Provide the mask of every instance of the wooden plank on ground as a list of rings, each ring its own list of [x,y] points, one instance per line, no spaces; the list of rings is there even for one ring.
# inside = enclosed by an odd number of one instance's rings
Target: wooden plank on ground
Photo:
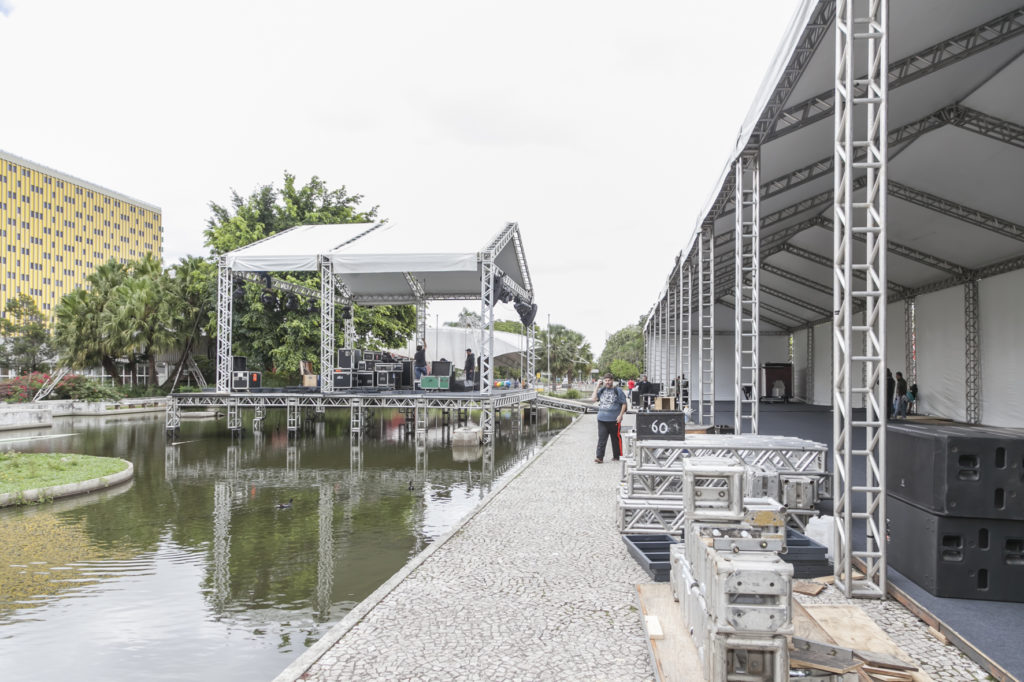
[[[795,580],[793,583],[793,591],[797,593],[808,595],[815,596],[825,589],[826,585],[818,581],[808,580]]]
[[[909,663],[913,659],[897,646],[880,627],[858,606],[844,605],[808,605],[804,608],[809,615],[838,645],[858,650],[876,652],[892,656]],[[922,671],[918,670],[909,673],[913,682],[925,682],[932,679]]]
[[[636,585],[642,616],[646,624],[648,617],[656,617],[662,631],[662,639],[648,639],[657,678],[663,682],[697,682],[703,680],[701,673],[702,665],[696,649],[684,623],[679,603],[674,601],[669,583],[645,583]]]

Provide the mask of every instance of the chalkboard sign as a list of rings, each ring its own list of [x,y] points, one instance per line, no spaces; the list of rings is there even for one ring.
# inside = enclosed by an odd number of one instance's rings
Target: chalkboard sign
[[[650,412],[638,412],[636,416],[636,440],[685,440],[685,420],[684,413],[680,411],[652,411]]]

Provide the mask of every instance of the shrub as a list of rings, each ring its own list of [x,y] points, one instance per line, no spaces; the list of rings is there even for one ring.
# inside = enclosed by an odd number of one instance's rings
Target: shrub
[[[575,389],[570,389],[566,391],[565,396],[568,399],[578,399],[582,396],[579,391]]]
[[[34,372],[0,382],[0,400],[7,403],[30,402],[43,384],[49,378],[49,374]]]

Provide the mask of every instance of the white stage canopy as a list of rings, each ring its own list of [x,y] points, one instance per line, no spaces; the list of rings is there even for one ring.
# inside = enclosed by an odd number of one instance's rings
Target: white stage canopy
[[[467,348],[471,348],[476,356],[481,356],[480,339],[480,330],[474,328],[441,326],[443,327],[429,327],[426,332],[428,360],[447,360],[453,362],[453,366],[462,368],[465,361]],[[518,367],[520,363],[519,355],[526,352],[528,340],[526,336],[509,332],[494,331],[494,354],[496,366]],[[408,357],[414,357],[416,341],[411,339],[404,348],[390,349],[390,352]]]
[[[223,258],[226,266],[237,272],[317,271],[318,267],[318,256],[329,252],[354,239],[359,238],[380,226],[372,223],[351,223],[347,224],[299,225],[227,253]]]

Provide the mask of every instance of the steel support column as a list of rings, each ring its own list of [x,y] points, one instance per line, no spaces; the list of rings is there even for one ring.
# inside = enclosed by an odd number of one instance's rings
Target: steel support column
[[[526,377],[522,377],[523,380],[522,387],[534,387],[536,379],[536,332],[535,327],[532,323],[526,331],[527,337]]]
[[[679,364],[681,376],[681,383],[679,387],[680,401],[679,410],[689,403],[688,388],[684,398],[683,386],[692,378],[691,357],[691,304],[692,270],[689,258],[685,262],[681,262],[679,278],[680,288],[680,359]]]
[[[812,325],[807,328],[806,354],[807,358],[806,379],[806,395],[805,399],[807,404],[813,404],[814,392],[814,326]]]
[[[887,90],[888,56],[887,44],[888,0],[838,0],[836,13],[835,98],[834,249],[833,418],[836,534],[835,585],[848,597],[886,598],[885,496],[885,384],[882,374],[885,367],[886,278]],[[854,196],[854,174],[865,172],[864,198]],[[864,325],[854,324],[854,308],[857,301],[863,302]],[[866,336],[866,350],[858,356],[853,346],[857,334]],[[856,397],[864,400],[864,417],[858,418],[852,410]],[[866,76],[855,78],[856,58],[866,61]],[[854,540],[855,522],[863,522],[864,542]],[[854,289],[854,272],[864,273],[863,289]],[[864,484],[854,485],[853,472],[864,470]],[[853,369],[855,362],[864,362],[867,380]],[[865,249],[854,249],[855,235],[864,235]],[[856,568],[863,568],[863,579],[853,579]],[[853,445],[863,437],[863,448]],[[863,162],[854,158],[863,151]]]
[[[735,433],[758,434],[759,398],[759,369],[758,358],[759,336],[759,178],[759,153],[745,153],[735,162],[735,263],[734,272],[735,326],[734,423]]]
[[[971,279],[964,284],[965,311],[966,384],[966,404],[967,422],[971,424],[981,424],[981,390],[980,335],[979,304],[979,284],[977,279]]]
[[[321,312],[320,331],[320,389],[322,393],[333,393],[333,381],[332,374],[335,363],[334,355],[335,347],[335,279],[332,262],[329,257],[321,256],[319,265],[321,284],[320,308]]]
[[[699,246],[698,260],[700,337],[699,347],[699,388],[700,410],[698,423],[708,426],[714,426],[715,414],[714,337],[715,333],[714,320],[715,293],[714,288],[714,246],[713,223],[702,225],[698,240]]]
[[[218,393],[228,393],[230,389],[230,384],[232,365],[232,318],[233,304],[232,269],[227,266],[226,257],[222,256],[219,260],[218,271],[217,324],[217,336],[216,389]]]
[[[494,278],[501,275],[493,263],[494,253],[488,251],[483,253],[481,261],[481,331],[480,354],[480,391],[487,399],[491,395],[493,383],[493,366],[494,304]],[[485,399],[481,412],[481,442],[492,443],[494,432],[494,412],[492,400]]]
[[[905,300],[904,313],[905,355],[906,377],[909,384],[916,383],[917,379],[916,336],[916,297],[911,297]]]

